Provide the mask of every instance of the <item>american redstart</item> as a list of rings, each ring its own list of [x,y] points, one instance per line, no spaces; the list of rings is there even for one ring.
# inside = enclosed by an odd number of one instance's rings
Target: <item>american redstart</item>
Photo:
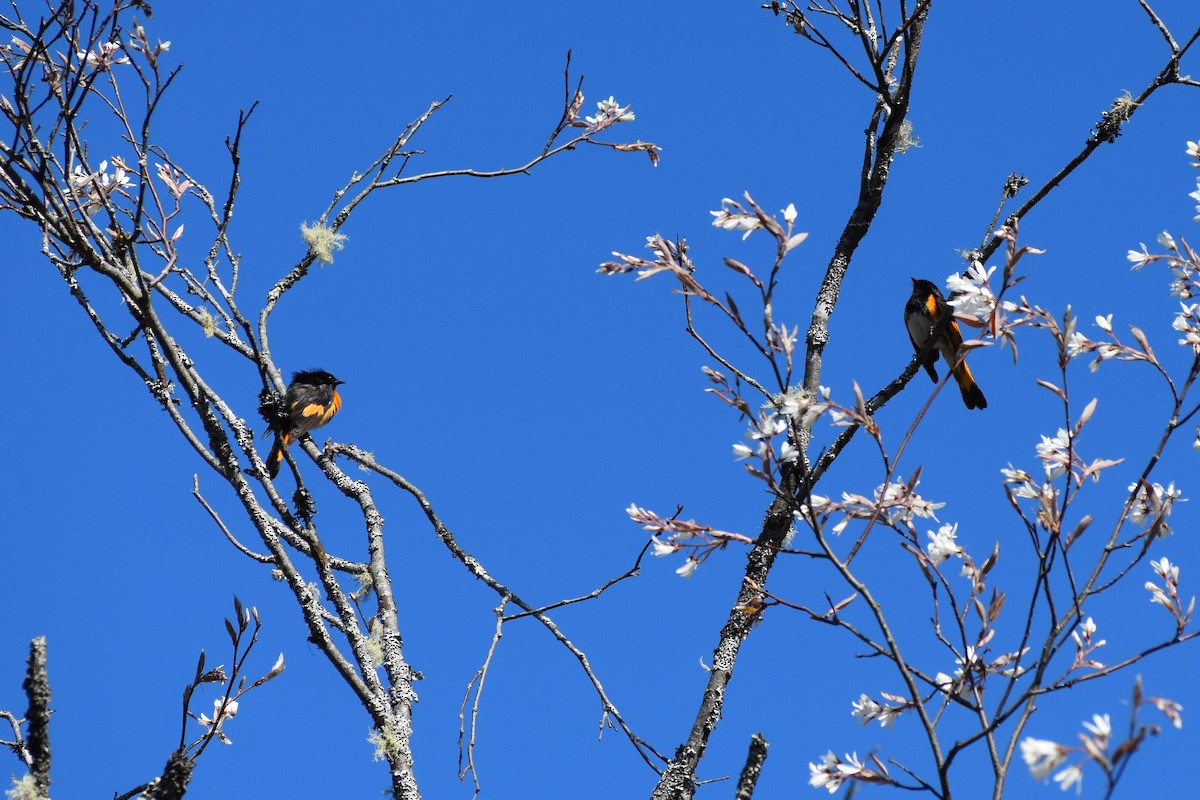
[[[282,462],[284,449],[301,436],[329,422],[339,412],[342,401],[336,387],[345,383],[324,370],[295,372],[283,399],[283,408],[273,428],[276,438],[266,463],[269,475],[272,479],[277,476]]]
[[[968,409],[987,408],[986,398],[975,381],[965,361],[965,353],[962,361],[958,360],[958,353],[963,343],[961,331],[956,320],[951,316],[947,323],[941,326],[936,339],[935,348],[926,355],[923,366],[934,382],[939,381],[935,366],[940,351],[960,389],[964,403]],[[906,305],[904,314],[905,324],[915,351],[919,353],[937,321],[945,315],[952,315],[953,311],[935,284],[926,280],[913,278],[913,292]]]

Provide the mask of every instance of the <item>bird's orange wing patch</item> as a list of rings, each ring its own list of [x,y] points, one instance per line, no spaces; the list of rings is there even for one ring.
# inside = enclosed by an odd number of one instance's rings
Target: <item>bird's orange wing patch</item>
[[[328,409],[326,406],[316,403],[312,403],[305,406],[301,411],[301,417],[313,417],[322,418],[328,413]]]
[[[926,308],[931,318],[935,320],[939,319],[939,314],[940,310],[936,295],[931,292],[926,298],[925,303]]]
[[[956,320],[951,319],[946,329],[945,334],[946,338],[953,349],[956,353],[961,348],[963,341],[960,328]]]

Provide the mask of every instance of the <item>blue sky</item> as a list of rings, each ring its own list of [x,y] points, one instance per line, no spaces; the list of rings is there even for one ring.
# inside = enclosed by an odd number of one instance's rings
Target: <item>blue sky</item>
[[[769,499],[730,454],[745,426],[704,392],[707,357],[685,332],[681,305],[666,275],[639,283],[594,274],[614,250],[641,255],[646,235],[687,236],[702,276],[720,289],[741,289],[720,259],[766,264],[772,243],[712,228],[709,212],[747,191],[769,212],[793,203],[808,241],[790,255],[774,314],[805,330],[823,269],[853,203],[871,95],[757,4],[355,4],[332,16],[326,5],[159,4],[147,28],[184,67],[158,120],[158,141],[215,191],[229,178],[224,144],[241,108],[261,102],[244,137],[242,187],[233,235],[243,259],[242,304],[251,309],[304,252],[298,229],[433,101],[453,95],[416,138],[413,170],[513,167],[537,153],[560,115],[566,50],[585,79],[586,112],[611,95],[638,115],[613,133],[663,147],[657,169],[643,156],[583,147],[513,179],[434,181],[375,195],[346,225],[347,247],[293,291],[271,319],[272,352],[284,370],[326,368],[345,380],[343,413],[321,434],[360,445],[422,487],[466,548],[532,603],[584,594],[630,567],[646,538],[624,513],[631,503],[753,535]],[[180,693],[203,647],[211,663],[228,662],[222,621],[235,594],[261,612],[260,673],[284,651],[288,670],[249,697],[227,731],[235,743],[204,754],[190,796],[375,796],[388,782],[366,741],[370,721],[306,636],[286,589],[234,551],[191,497],[192,475],[244,536],[250,529],[135,378],[113,360],[39,252],[36,233],[0,215],[10,270],[6,392],[0,394],[11,461],[5,542],[9,599],[0,615],[0,708],[23,709],[20,685],[28,640],[47,635],[54,697],[55,796],[121,792],[157,774],[178,737]],[[1140,92],[1168,59],[1165,46],[1136,3],[1056,4],[936,4],[926,31],[911,118],[922,145],[897,159],[878,220],[855,257],[833,320],[822,382],[850,403],[853,380],[871,392],[897,376],[912,354],[900,317],[913,275],[940,282],[963,266],[954,251],[981,243],[1006,176],[1017,171],[1039,186],[1081,147],[1091,127],[1122,91]],[[1125,129],[1021,223],[1022,240],[1048,252],[1022,263],[1029,300],[1058,312],[1070,304],[1091,336],[1096,313],[1141,327],[1176,374],[1185,369],[1163,267],[1132,272],[1124,253],[1164,229],[1191,236],[1195,175],[1183,148],[1198,137],[1195,89],[1162,89]],[[702,776],[737,775],[752,731],[772,742],[759,797],[805,795],[809,764],[826,751],[893,754],[923,767],[915,724],[861,727],[849,712],[858,694],[901,689],[884,665],[856,658],[852,642],[777,608],[747,641]],[[673,574],[680,558],[646,560],[639,577],[554,617],[583,650],[635,731],[667,754],[687,736],[719,628],[737,591],[744,554],[730,547],[685,581]],[[646,796],[655,777],[615,731],[596,741],[600,707],[576,664],[539,626],[508,625],[485,692],[477,761],[485,796]],[[1063,425],[1061,409],[1035,379],[1058,379],[1047,336],[1026,330],[1017,363],[997,346],[970,357],[990,408],[969,413],[951,388],[940,396],[903,457],[901,475],[924,465],[921,488],[980,558],[999,540],[1004,586],[1023,598],[1031,577],[1024,537],[1001,491],[1000,467],[1035,468],[1034,444]],[[427,797],[471,797],[456,777],[459,702],[489,643],[496,600],[447,556],[414,504],[378,484],[409,660],[424,674],[416,716],[417,775]],[[1169,398],[1146,365],[1108,363],[1093,375],[1082,360],[1069,373],[1078,405],[1101,398],[1081,445],[1086,457],[1124,458],[1081,503],[1106,531],[1157,440]],[[1073,744],[1080,721],[1106,711],[1123,724],[1135,671],[1150,691],[1199,709],[1194,647],[1183,645],[1114,678],[1045,699],[1027,733]],[[1146,564],[1093,610],[1113,659],[1168,634],[1171,622],[1140,586],[1154,576]],[[923,584],[894,540],[878,536],[863,557],[920,652],[929,647],[926,607],[903,608]],[[1152,739],[1130,768],[1126,797],[1150,776],[1167,796],[1191,785],[1179,764],[1196,750],[1193,726]],[[197,336],[194,353],[248,419],[255,418],[255,373]],[[823,493],[870,492],[883,478],[873,447],[861,436],[828,474]],[[847,593],[814,563],[794,559],[775,571],[771,590],[802,603]],[[1175,511],[1176,534],[1150,550],[1182,565],[1185,596],[1199,555],[1196,501]],[[920,375],[877,418],[893,448],[933,386]],[[1185,431],[1169,448],[1154,478],[1195,497],[1196,457]],[[330,551],[362,552],[358,532],[334,496],[319,498]],[[1179,37],[1200,25],[1194,2],[1154,5]],[[1010,796],[1059,796],[1020,771],[1009,779]],[[716,317],[700,316],[716,341],[735,345]],[[703,788],[701,797],[729,796],[730,783]],[[819,423],[819,447],[836,433]],[[1084,792],[1101,785],[1090,766]]]

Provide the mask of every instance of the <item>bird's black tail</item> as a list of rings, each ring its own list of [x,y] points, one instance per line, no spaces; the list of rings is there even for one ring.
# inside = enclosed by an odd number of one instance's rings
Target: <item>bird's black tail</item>
[[[272,448],[266,461],[267,472],[270,478],[275,479],[279,472],[283,459],[283,451],[286,446],[282,436],[277,435]]]

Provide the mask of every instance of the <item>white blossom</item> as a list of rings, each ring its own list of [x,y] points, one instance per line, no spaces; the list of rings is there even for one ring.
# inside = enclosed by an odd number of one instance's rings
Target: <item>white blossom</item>
[[[987,282],[996,267],[985,268],[979,261],[973,261],[965,275],[953,274],[947,278],[946,286],[952,295],[949,303],[960,316],[985,322],[989,319],[996,304],[996,299]]]
[[[1014,494],[1018,497],[1029,499],[1036,499],[1041,497],[1041,489],[1034,484],[1032,476],[1023,470],[1013,468],[1010,462],[1009,467],[1000,470],[1005,479],[1005,483],[1015,487]]]
[[[1162,578],[1174,584],[1178,584],[1179,570],[1179,566],[1171,564],[1165,556],[1158,561],[1152,560],[1150,563],[1155,572]]]
[[[829,751],[823,757],[820,765],[814,764],[810,762],[809,767],[811,773],[809,783],[814,788],[826,788],[830,794],[834,794],[844,781],[846,777],[838,771],[839,760],[833,752]]]
[[[1070,450],[1071,438],[1069,432],[1064,429],[1060,429],[1054,438],[1041,435],[1042,442],[1036,446],[1037,457],[1043,461],[1048,477],[1059,477],[1065,473],[1070,464]]]
[[[1093,722],[1082,722],[1083,726],[1091,733],[1094,740],[1101,750],[1107,748],[1112,731],[1110,716],[1107,714],[1093,714]]]
[[[589,127],[600,130],[616,123],[633,121],[635,117],[630,106],[622,107],[615,100],[612,95],[606,100],[597,102],[598,113],[593,116],[587,116],[583,118]]]
[[[1067,752],[1065,747],[1053,741],[1037,739],[1032,737],[1027,737],[1020,742],[1021,757],[1036,780],[1045,780],[1051,771],[1057,767],[1065,759]]]
[[[878,720],[882,728],[891,725],[899,715],[902,709],[882,705],[865,694],[861,694],[858,701],[852,703],[852,715],[859,719],[864,726],[873,720]]]
[[[1139,269],[1154,260],[1154,257],[1149,254],[1145,244],[1141,243],[1141,250],[1131,250],[1127,251],[1127,260],[1133,263],[1135,269]]]
[[[1066,767],[1053,776],[1053,780],[1058,784],[1061,790],[1066,791],[1074,784],[1077,794],[1081,793],[1082,785],[1082,772],[1081,765],[1077,764],[1073,764]]]
[[[214,710],[212,718],[202,713],[195,719],[206,728],[211,728],[223,744],[232,744],[231,740],[225,735],[222,729],[224,723],[236,715],[238,710],[238,701],[230,699],[218,698],[213,702]]]
[[[747,211],[737,202],[729,198],[722,198],[722,209],[709,212],[714,217],[713,226],[728,230],[744,230],[743,240],[756,230],[763,227],[761,219],[755,214]]]
[[[939,565],[951,556],[959,555],[963,552],[961,547],[955,542],[957,525],[948,523],[942,525],[937,532],[928,531],[927,535],[931,540],[927,546],[928,557],[935,566]]]
[[[1182,729],[1182,705],[1166,698],[1156,697],[1148,698],[1148,702],[1152,703],[1163,713],[1170,719],[1175,728]]]
[[[680,549],[679,545],[669,542],[664,542],[656,537],[652,537],[653,556],[663,556],[672,554],[676,552]]]
[[[675,570],[676,574],[683,578],[690,578],[695,572],[700,563],[694,558],[689,556],[683,565]]]
[[[1177,490],[1173,481],[1165,488],[1157,482],[1151,486],[1153,497],[1146,492],[1146,484],[1142,483],[1129,484],[1128,490],[1136,493],[1128,518],[1134,525],[1142,525],[1149,520],[1157,522],[1160,527],[1159,536],[1165,536],[1173,531],[1165,520],[1172,512],[1175,501],[1184,502],[1181,490]]]
[[[1165,594],[1161,588],[1152,582],[1147,582],[1144,586],[1146,590],[1150,591],[1152,595],[1149,601],[1163,606],[1169,610],[1173,611],[1174,607],[1170,598]]]
[[[1191,304],[1181,303],[1181,310],[1176,316],[1172,324],[1173,329],[1184,334],[1184,337],[1178,340],[1178,344],[1191,347],[1196,353],[1200,355],[1200,315],[1198,311],[1200,304]]]
[[[115,53],[121,49],[121,44],[117,42],[106,42],[99,45],[98,49],[89,51],[80,50],[76,52],[76,57],[85,62],[88,66],[98,69],[106,69],[114,65],[131,63],[127,56],[114,57]]]

